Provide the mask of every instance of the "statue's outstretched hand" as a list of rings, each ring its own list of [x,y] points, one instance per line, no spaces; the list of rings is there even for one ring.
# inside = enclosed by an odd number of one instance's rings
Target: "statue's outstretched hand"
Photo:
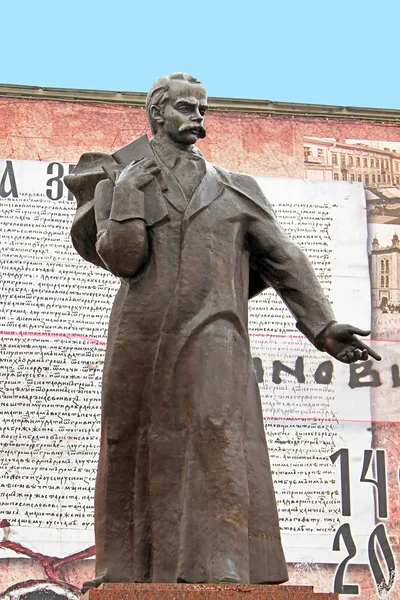
[[[362,330],[350,325],[346,324],[331,323],[318,337],[318,346],[323,348],[325,351],[338,360],[345,363],[352,363],[360,360],[364,361],[371,357],[380,362],[381,356],[356,337],[356,335],[364,336],[368,336],[371,332],[367,330]]]

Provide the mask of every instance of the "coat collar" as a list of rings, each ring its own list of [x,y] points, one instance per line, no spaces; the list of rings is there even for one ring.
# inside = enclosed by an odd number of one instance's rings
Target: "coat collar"
[[[194,145],[190,151],[183,151],[173,147],[168,144],[160,142],[156,137],[151,140],[150,144],[154,153],[157,155],[167,168],[171,170],[177,165],[178,159],[182,157],[195,159],[194,160],[204,158],[200,151]]]
[[[167,187],[163,192],[169,203],[177,210],[181,213],[185,213],[185,217],[198,211],[196,207],[193,212],[192,207],[193,200],[196,200],[195,207],[197,206],[199,193],[203,197],[204,186],[208,180],[206,167],[206,174],[198,187],[189,202],[181,188],[177,179],[173,176],[172,171],[177,164],[180,158],[199,160],[204,160],[207,168],[207,163],[199,150],[194,145],[191,151],[182,151],[160,141],[156,138],[152,138],[151,145],[155,157],[159,159],[160,166],[164,167],[162,170],[164,179]],[[214,198],[212,196],[210,203]],[[204,203],[200,201],[201,206]]]

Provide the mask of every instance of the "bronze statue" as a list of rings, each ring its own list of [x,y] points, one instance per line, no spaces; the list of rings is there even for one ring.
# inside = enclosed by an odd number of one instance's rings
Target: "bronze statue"
[[[379,356],[354,336],[370,333],[337,323],[306,256],[284,233],[255,180],[246,175],[229,172],[207,162],[193,144],[205,136],[204,117],[207,107],[206,92],[198,80],[181,72],[159,79],[148,93],[147,110],[154,139],[141,138],[112,155],[98,153],[84,154],[66,183],[79,201],[71,236],[79,253],[86,259],[120,277],[121,283],[111,314],[103,380],[101,446],[95,498],[96,578],[84,585],[92,588],[104,582],[195,582],[279,583],[288,580],[282,547],[258,389],[252,365],[247,327],[248,298],[271,286],[276,289],[297,320],[297,327],[318,348],[346,363]]]

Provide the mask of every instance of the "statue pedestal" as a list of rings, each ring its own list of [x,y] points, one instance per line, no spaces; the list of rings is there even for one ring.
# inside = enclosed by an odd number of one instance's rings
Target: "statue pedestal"
[[[170,584],[154,583],[150,584],[128,583],[122,584],[115,583],[111,584],[104,584],[98,588],[90,590],[84,594],[81,600],[339,600],[339,595],[334,593],[314,593],[312,586],[268,585],[230,584]]]

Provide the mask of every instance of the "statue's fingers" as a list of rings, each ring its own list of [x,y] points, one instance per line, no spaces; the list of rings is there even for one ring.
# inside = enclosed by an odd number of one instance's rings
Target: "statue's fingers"
[[[156,165],[155,166],[148,169],[147,170],[148,173],[155,174],[159,173],[161,170],[161,168]]]
[[[154,168],[160,169],[157,164],[153,159],[147,158],[141,162],[141,164],[148,172]]]
[[[129,170],[140,165],[144,165],[145,163],[148,159],[145,158],[137,160],[135,159],[127,165],[125,167],[126,170]]]
[[[125,167],[123,172],[125,173],[129,173],[133,172],[135,173],[141,171],[147,171],[149,167],[150,167],[157,164],[152,160],[147,158],[145,158],[138,160],[134,160],[126,166]]]
[[[361,349],[357,348],[353,351],[353,355],[355,360],[359,360],[363,358],[362,357],[363,351]]]
[[[131,173],[133,173],[137,172],[137,167],[138,163],[132,163],[128,165],[123,169],[122,174],[125,176]]]
[[[363,330],[353,326],[349,325],[348,328],[348,332],[351,334],[355,335],[359,335],[363,337],[368,336],[370,335],[371,331],[369,330]]]
[[[350,364],[354,362],[355,362],[356,359],[355,359],[352,351],[346,351],[345,355],[344,353],[344,358],[343,362]]]
[[[146,172],[142,174],[141,174],[137,180],[137,182],[140,188],[144,187],[145,186],[150,183],[153,179],[153,177],[151,173]]]
[[[370,348],[368,348],[368,352],[371,357],[378,361],[381,361],[382,359],[382,357],[376,352]]]
[[[336,355],[335,358],[340,361],[347,364],[352,362],[354,361],[350,358],[349,357],[349,352],[348,348],[347,348],[343,350]]]
[[[370,357],[371,357],[378,361],[381,361],[381,356],[371,348],[367,345],[362,342],[362,341],[355,338],[355,339],[357,343],[357,347],[362,350],[363,354],[366,351]],[[362,359],[365,360],[367,359]]]

